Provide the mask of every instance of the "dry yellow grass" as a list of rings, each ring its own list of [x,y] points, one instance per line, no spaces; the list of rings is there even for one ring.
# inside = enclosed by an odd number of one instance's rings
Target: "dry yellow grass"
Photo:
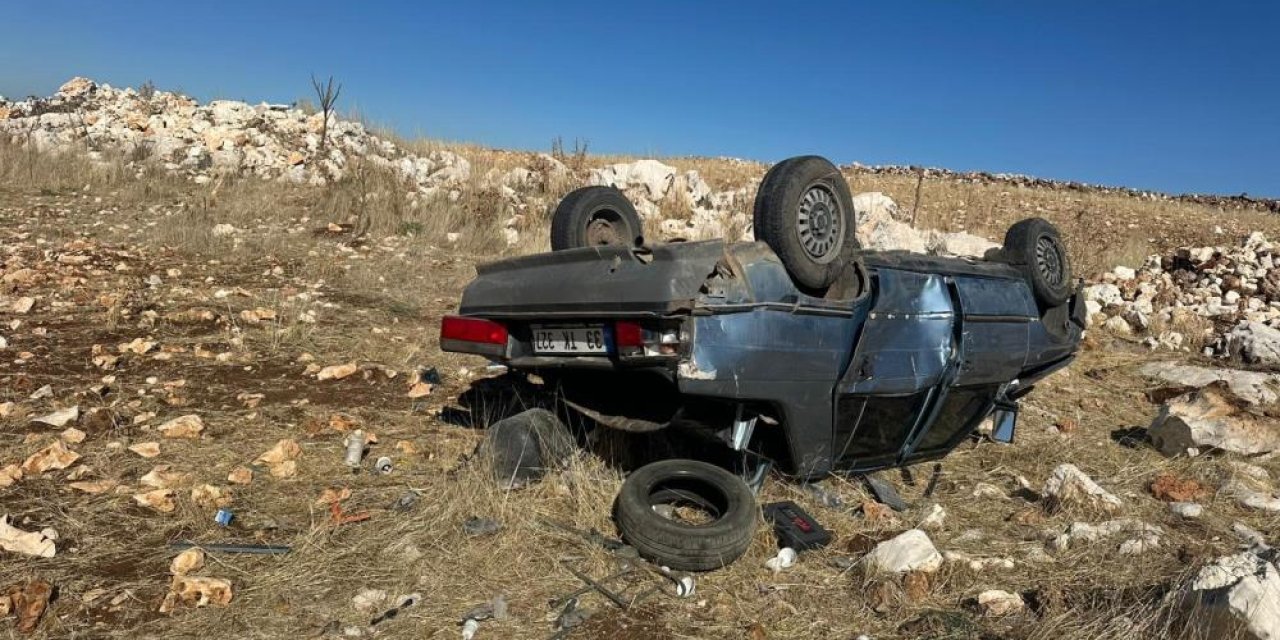
[[[225,476],[286,437],[303,445],[297,477],[277,480],[262,470],[248,487],[232,487],[238,525],[222,530],[181,491],[176,513],[160,515],[134,505],[128,494],[90,496],[69,491],[58,472],[0,490],[0,505],[26,528],[55,527],[61,535],[59,556],[46,560],[0,556],[0,586],[40,576],[61,590],[36,637],[309,637],[369,621],[350,601],[363,588],[423,593],[423,602],[378,627],[378,638],[458,638],[460,614],[500,593],[510,602],[511,618],[482,623],[478,638],[545,638],[552,634],[547,601],[581,586],[558,562],[567,557],[594,576],[611,572],[610,556],[538,521],[549,517],[615,535],[609,509],[622,474],[590,454],[530,489],[504,493],[467,457],[481,432],[454,424],[457,399],[482,372],[482,360],[439,352],[434,331],[481,260],[545,248],[546,210],[530,215],[519,246],[506,248],[492,197],[477,187],[458,200],[411,204],[393,176],[373,170],[321,189],[235,179],[201,186],[151,173],[140,181],[118,161],[97,169],[75,157],[29,156],[21,149],[0,148],[0,238],[29,264],[43,268],[73,238],[93,242],[92,256],[128,265],[127,271],[89,267],[31,289],[42,301],[17,330],[0,329],[13,343],[0,368],[0,398],[33,413],[47,407],[27,397],[42,384],[54,384],[56,401],[103,409],[114,419],[76,446],[97,476],[132,486],[156,463],[171,464],[202,482],[226,485]],[[582,601],[595,615],[573,638],[760,638],[855,638],[1076,638],[1191,637],[1192,630],[1167,614],[1166,592],[1202,560],[1235,548],[1228,528],[1236,520],[1272,532],[1280,521],[1215,498],[1202,521],[1178,521],[1144,491],[1153,475],[1167,469],[1212,484],[1228,471],[1212,457],[1169,461],[1148,448],[1117,445],[1116,433],[1147,424],[1155,413],[1133,368],[1149,355],[1103,342],[1027,399],[1018,444],[967,443],[945,461],[943,480],[932,499],[922,497],[928,469],[916,469],[914,487],[891,475],[913,508],[890,522],[872,523],[850,510],[868,497],[857,483],[835,477],[825,483],[849,505],[843,509],[822,508],[798,485],[773,477],[762,499],[794,499],[836,533],[836,544],[776,576],[762,567],[774,544],[762,528],[745,558],[723,570],[700,576],[696,598],[655,595],[627,614],[593,594]],[[1062,225],[1078,262],[1091,271],[1184,241],[1210,242],[1214,224],[1231,234],[1275,227],[1267,216],[1103,196],[926,181],[919,209],[921,225],[998,235],[1010,221],[1041,214]],[[1066,551],[1047,564],[1030,560],[1044,534],[1096,516],[1070,510],[1021,522],[1010,517],[1035,507],[1017,496],[1017,475],[1038,486],[1059,462],[1074,462],[1124,499],[1127,514],[1167,529],[1162,549],[1136,558],[1117,554],[1118,539]],[[978,572],[950,564],[935,576],[923,601],[908,602],[901,584],[835,566],[860,536],[889,534],[914,525],[932,501],[949,511],[946,528],[932,534],[939,548],[1016,559],[1015,569]],[[277,557],[212,555],[206,574],[231,579],[236,595],[230,607],[156,613],[168,581],[169,541],[188,538],[205,542],[256,541],[293,545],[293,553]],[[208,440],[167,442],[155,461],[107,446],[155,439],[131,418],[149,410],[164,418],[198,412],[207,423]],[[125,359],[106,398],[86,392],[105,375],[90,364],[90,348],[145,336],[176,349],[172,360]],[[391,455],[397,468],[392,475],[352,474],[342,463],[342,436],[326,426],[336,413],[356,422],[380,437],[370,456]],[[15,415],[0,419],[0,464],[25,456],[57,433]],[[1037,594],[1038,612],[1003,619],[982,618],[967,601],[991,587]],[[701,172],[717,189],[760,177],[763,165],[678,157],[669,163]],[[328,383],[304,376],[304,352],[320,364],[378,363],[402,372],[394,381],[377,372]],[[370,510],[370,521],[335,527],[315,497],[331,485],[351,488],[348,510]],[[853,176],[855,191],[882,190],[910,209],[914,178]],[[445,382],[421,402],[405,398],[406,373],[420,366],[437,367]],[[468,147],[476,175],[525,163],[529,155]],[[498,518],[504,527],[492,537],[468,538],[460,526],[471,515]],[[166,314],[208,308],[223,320],[191,324],[163,320]],[[972,498],[976,482],[992,483],[1012,495],[1008,500]],[[421,495],[417,508],[404,513],[387,508],[410,489]],[[276,319],[254,325],[240,313],[257,307],[276,311]],[[232,355],[227,363],[195,356],[197,348]],[[572,182],[544,189],[548,208]],[[1051,428],[1065,418],[1080,424],[1068,435]],[[583,157],[581,170],[621,158]],[[261,404],[250,408],[237,395],[261,392]],[[34,353],[27,364],[12,364],[16,349]],[[241,232],[215,236],[217,224],[231,224]],[[350,232],[326,233],[328,223],[352,225]],[[409,441],[417,454],[394,448]],[[186,384],[163,392],[164,381]],[[655,583],[637,578],[636,591]]]

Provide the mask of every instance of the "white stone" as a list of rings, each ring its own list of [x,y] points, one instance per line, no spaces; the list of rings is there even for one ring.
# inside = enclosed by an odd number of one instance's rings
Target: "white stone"
[[[941,566],[943,558],[925,532],[919,529],[911,529],[878,545],[863,558],[869,573],[903,573],[911,571],[934,572]]]
[[[1124,317],[1118,316],[1114,316],[1109,318],[1103,323],[1103,327],[1110,332],[1120,335],[1129,335],[1133,333],[1133,329],[1129,322]]]
[[[1252,405],[1265,405],[1274,403],[1280,400],[1280,374],[1276,374],[1221,368],[1210,368],[1163,361],[1144,364],[1139,370],[1142,375],[1176,385],[1197,388],[1201,388],[1217,382],[1224,382],[1233,394]]]
[[[852,202],[856,215],[857,226],[874,225],[887,220],[897,220],[899,216],[898,205],[889,197],[881,192],[866,192],[857,194],[852,197]]]
[[[1113,511],[1123,506],[1123,502],[1113,494],[1105,490],[1086,474],[1073,464],[1065,463],[1055,468],[1046,482],[1041,493],[1052,504],[1059,506],[1074,504],[1079,504],[1108,511]]]
[[[944,526],[947,514],[944,508],[940,505],[935,503],[929,506],[920,522],[919,527],[923,529],[940,529]]]
[[[1248,455],[1264,454],[1280,449],[1280,428],[1271,420],[1258,417],[1239,408],[1240,401],[1225,383],[1219,382],[1172,399],[1165,403],[1147,432],[1154,446],[1166,456],[1177,456],[1189,449],[1213,449]]]
[[[1168,504],[1171,512],[1181,517],[1189,519],[1193,519],[1201,517],[1203,513],[1203,508],[1200,504],[1192,502],[1175,502]]]
[[[656,202],[665,198],[674,180],[676,173],[675,168],[652,159],[645,159],[630,163],[615,164],[593,170],[588,180],[588,184],[595,185],[611,186],[625,190],[632,189],[637,191],[651,202]]]
[[[1102,283],[1088,286],[1084,288],[1083,295],[1087,301],[1093,301],[1098,303],[1104,307],[1108,305],[1114,304],[1118,305],[1124,302],[1121,290],[1116,285],[1109,283]]]
[[[1222,557],[1199,571],[1187,589],[1184,598],[1184,605],[1196,613],[1189,618],[1210,638],[1238,638],[1244,640],[1275,640],[1280,638],[1280,574],[1275,565],[1252,552],[1243,553]]]
[[[1021,612],[1025,607],[1025,602],[1021,595],[1001,590],[988,590],[979,594],[976,599],[980,610],[984,615],[997,617],[1004,616]]]
[[[1135,270],[1131,268],[1123,266],[1118,266],[1113,269],[1112,273],[1116,276],[1117,279],[1124,280],[1132,280],[1136,278],[1137,274]]]

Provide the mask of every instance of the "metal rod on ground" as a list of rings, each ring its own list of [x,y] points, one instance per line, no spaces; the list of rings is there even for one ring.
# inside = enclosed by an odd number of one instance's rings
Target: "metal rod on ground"
[[[549,607],[553,609],[558,609],[563,607],[572,599],[596,589],[593,585],[588,585],[553,600],[549,603]],[[635,572],[633,567],[608,576],[598,581],[601,584],[606,584]]]
[[[624,610],[630,606],[627,600],[608,589],[587,575],[574,568],[562,563],[562,565],[579,579],[596,590]]]
[[[928,483],[923,493],[923,497],[928,498],[932,495],[940,479],[942,471],[942,463],[935,463],[933,470]]]

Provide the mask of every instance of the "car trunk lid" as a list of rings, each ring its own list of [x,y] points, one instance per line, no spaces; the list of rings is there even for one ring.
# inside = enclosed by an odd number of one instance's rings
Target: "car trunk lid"
[[[478,265],[476,278],[463,292],[459,314],[497,319],[640,317],[667,316],[691,310],[702,287],[726,252],[724,242],[716,241],[662,244],[640,248],[604,246],[543,253]]]

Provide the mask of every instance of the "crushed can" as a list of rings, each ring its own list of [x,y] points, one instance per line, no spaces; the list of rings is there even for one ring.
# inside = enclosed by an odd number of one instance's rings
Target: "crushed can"
[[[361,465],[365,443],[365,436],[362,430],[357,429],[348,435],[345,443],[346,447],[345,460],[345,464],[354,469],[358,469]]]
[[[224,508],[218,510],[215,516],[215,521],[219,526],[228,527],[235,515],[229,510]]]
[[[374,468],[377,474],[385,475],[390,474],[393,469],[393,462],[390,457],[382,456],[376,462]]]

